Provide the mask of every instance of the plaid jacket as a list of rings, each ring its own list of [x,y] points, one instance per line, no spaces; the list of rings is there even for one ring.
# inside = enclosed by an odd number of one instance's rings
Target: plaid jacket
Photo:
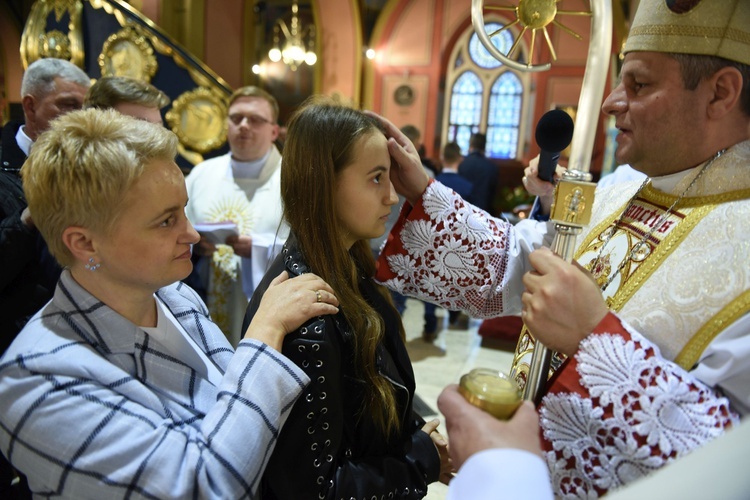
[[[159,343],[80,287],[65,270],[51,302],[32,318],[0,361],[0,450],[28,478],[30,487],[37,495],[70,498],[255,498],[259,480],[275,444],[280,426],[309,380],[302,370],[276,351],[257,341],[241,341],[235,354],[221,331],[210,321],[206,307],[191,288],[179,282],[156,292],[190,335],[225,376],[218,387],[167,353]]]

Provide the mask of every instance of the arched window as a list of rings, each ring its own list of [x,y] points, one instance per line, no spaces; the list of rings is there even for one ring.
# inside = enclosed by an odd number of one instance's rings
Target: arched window
[[[518,148],[519,128],[521,120],[521,109],[523,93],[523,87],[520,80],[516,74],[506,71],[497,78],[491,88],[487,129],[487,155],[491,157],[506,158],[515,158]]]
[[[470,135],[475,132],[484,132],[487,136],[486,154],[490,157],[505,159],[516,158],[525,138],[522,125],[523,108],[527,101],[528,85],[528,76],[508,68],[488,53],[470,25],[453,48],[446,77],[446,94],[444,126],[445,142],[456,141],[461,147],[463,152],[467,154]],[[492,38],[493,43],[502,53],[507,53],[514,40],[514,32],[508,28]],[[487,33],[492,33],[503,27],[503,21],[492,21],[485,24]],[[525,56],[525,47],[521,44],[515,49],[514,58],[523,64]]]
[[[468,147],[470,135],[478,130],[481,119],[483,100],[483,87],[481,81],[477,75],[471,71],[466,71],[458,78],[453,86],[451,98],[448,136],[451,142],[455,140],[463,149],[465,143]]]

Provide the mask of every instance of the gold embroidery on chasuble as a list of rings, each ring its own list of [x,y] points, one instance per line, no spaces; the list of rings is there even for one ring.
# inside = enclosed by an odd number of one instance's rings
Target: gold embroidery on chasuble
[[[750,267],[747,263],[750,243],[745,236],[750,228],[750,189],[740,183],[742,189],[711,196],[685,197],[666,217],[663,224],[644,240],[676,198],[647,186],[631,204],[617,196],[606,218],[597,222],[581,242],[575,259],[590,271],[601,286],[616,273],[603,295],[610,309],[619,313],[628,323],[658,345],[663,356],[689,369],[697,362],[707,345],[732,322],[750,311]],[[512,369],[513,376],[524,385],[535,341],[524,327],[516,351]],[[563,359],[555,358],[549,374],[558,368]],[[641,241],[645,242],[636,252],[631,251]],[[615,230],[615,224],[627,209]],[[717,242],[707,246],[705,242]]]
[[[674,202],[675,197],[664,195],[647,186],[639,197],[593,229],[579,247],[575,258],[580,264],[591,272],[595,280],[602,286],[610,279],[612,280],[603,293],[606,303],[611,310],[618,312],[654,271],[683,240],[687,235],[715,205],[695,203],[688,198],[682,199],[680,205],[667,214],[668,207]],[[635,248],[641,240],[645,243]],[[621,213],[623,218],[616,225]],[[597,261],[597,257],[601,252],[601,258]]]
[[[214,321],[228,336],[232,327],[230,319],[230,309],[232,305],[231,295],[234,287],[234,283],[239,279],[238,272],[238,258],[230,245],[218,244],[217,249],[212,256],[210,280],[212,284],[209,288],[208,299],[208,306]],[[234,196],[221,199],[211,208],[206,218],[207,222],[234,222],[238,226],[239,234],[249,234],[253,226],[254,219],[250,205],[244,193],[238,192]]]

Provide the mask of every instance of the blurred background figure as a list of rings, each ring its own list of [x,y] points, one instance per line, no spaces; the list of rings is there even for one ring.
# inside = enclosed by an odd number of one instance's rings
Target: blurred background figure
[[[64,114],[82,107],[85,94],[90,84],[90,79],[80,68],[65,60],[49,58],[39,60],[31,64],[23,75],[21,87],[24,123],[10,122],[2,127],[0,158],[0,263],[0,352],[4,351],[31,316],[50,299],[61,270],[49,253],[46,244],[35,227],[27,207],[19,172],[34,142],[49,126],[51,121]]]
[[[103,77],[98,80],[89,88],[84,101],[84,108],[113,109],[123,114],[154,123],[163,124],[160,110],[170,103],[168,96],[152,85],[142,81],[126,77],[111,76],[113,77]]]
[[[498,169],[497,165],[488,159],[485,154],[486,143],[487,139],[484,133],[475,133],[471,135],[469,143],[469,153],[459,165],[458,172],[462,177],[468,180],[473,184],[472,197],[472,203],[492,215],[494,215],[494,200],[498,177]]]
[[[282,221],[282,211],[280,195],[280,175],[281,155],[274,142],[278,136],[278,103],[272,95],[254,85],[237,89],[230,98],[227,117],[229,153],[206,161],[195,166],[186,179],[189,199],[187,210],[188,219],[200,229],[206,223],[232,222],[236,227],[236,234],[216,244],[204,236],[194,248],[195,268],[187,282],[204,295],[213,319],[229,337],[232,344],[236,344],[247,304],[255,288],[254,266],[262,270],[257,280],[288,235],[288,227]]]
[[[434,178],[438,173],[438,168],[433,161],[429,159],[426,155],[424,144],[422,142],[422,135],[419,129],[413,125],[406,125],[401,127],[401,131],[410,139],[419,153],[422,164],[430,176]]]

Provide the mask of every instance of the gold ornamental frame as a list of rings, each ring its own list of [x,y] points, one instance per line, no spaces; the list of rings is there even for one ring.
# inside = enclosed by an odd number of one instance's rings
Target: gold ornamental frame
[[[98,62],[102,76],[115,76],[128,77],[149,83],[158,69],[158,65],[153,48],[144,35],[133,25],[129,25],[109,36],[103,44],[101,52],[98,58]]]
[[[28,68],[30,64],[42,58],[53,57],[67,60],[80,67],[84,68],[84,60],[83,39],[81,27],[81,20],[83,5],[80,0],[38,0],[33,5],[21,37],[20,54],[24,69]],[[69,17],[67,34],[59,30],[46,31],[46,22],[48,15],[53,12],[56,19],[59,23],[67,12]]]
[[[204,153],[223,145],[227,137],[227,126],[226,122],[227,106],[225,98],[208,88],[199,87],[182,94],[174,101],[171,108],[166,114],[165,118],[170,128],[178,137],[181,142],[197,152]]]

